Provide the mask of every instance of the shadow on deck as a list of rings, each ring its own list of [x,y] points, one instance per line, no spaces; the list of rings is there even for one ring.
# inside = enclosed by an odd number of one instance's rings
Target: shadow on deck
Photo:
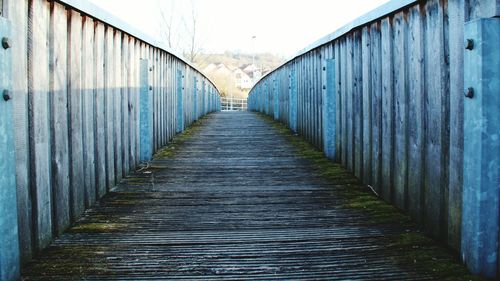
[[[272,121],[251,112],[211,114],[184,134],[176,138],[170,147],[159,152],[148,167],[129,176],[93,208],[87,211],[82,219],[26,267],[23,272],[23,280],[101,280],[222,279],[241,280],[255,279],[410,280],[463,280],[480,279],[468,275],[452,254],[421,234],[409,220],[392,207],[378,200],[351,175],[337,165],[328,161],[303,141]]]

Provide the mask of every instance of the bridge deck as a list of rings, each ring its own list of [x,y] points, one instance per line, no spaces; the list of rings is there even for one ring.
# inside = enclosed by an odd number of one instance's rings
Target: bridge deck
[[[85,213],[83,218],[23,270],[24,280],[94,280],[227,279],[236,280],[243,279],[424,280],[443,279],[443,270],[464,276],[464,268],[454,263],[451,255],[417,233],[414,227],[399,215],[385,217],[383,211],[393,211],[390,207],[376,203],[355,184],[355,179],[339,168],[337,173],[320,173],[319,163],[293,145],[289,137],[280,132],[262,117],[247,112],[231,113],[211,114],[200,122],[204,125],[195,127],[175,141],[170,149],[166,150],[146,169],[133,173],[95,207]],[[365,205],[359,198],[368,198]],[[383,210],[379,213],[374,204]]]

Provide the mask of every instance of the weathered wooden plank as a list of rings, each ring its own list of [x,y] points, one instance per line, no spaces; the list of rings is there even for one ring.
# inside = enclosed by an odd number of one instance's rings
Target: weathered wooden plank
[[[16,161],[15,160],[16,174],[18,225],[20,250],[21,260],[30,260],[33,251],[32,246],[32,235],[33,231],[31,206],[32,202],[30,191],[30,174],[29,170],[30,164],[29,147],[28,88],[28,48],[28,1],[6,1],[6,6],[5,10],[11,22],[11,34],[12,44],[17,47],[11,49],[12,55],[12,60],[16,66],[12,68],[12,93],[14,132],[14,141]]]
[[[51,164],[50,145],[49,102],[49,40],[48,36],[49,28],[49,19],[50,3],[42,0],[33,0],[30,4],[29,8],[28,35],[31,39],[28,45],[28,79],[30,139],[30,191],[33,202],[32,207],[33,214],[34,240],[36,249],[44,248],[50,243],[52,236],[52,203],[50,164]]]
[[[448,2],[449,18],[449,52],[450,62],[449,66],[450,96],[450,106],[449,110],[450,114],[450,133],[449,138],[450,142],[449,163],[449,176],[448,185],[449,191],[448,200],[449,204],[448,209],[448,227],[447,231],[448,235],[447,239],[448,243],[452,248],[456,249],[460,248],[461,238],[461,221],[463,174],[463,138],[464,98],[462,91],[464,87],[463,80],[463,44],[464,32],[463,28],[464,10],[463,8],[464,0]]]
[[[363,158],[361,166],[362,166],[362,177],[363,183],[372,184],[371,174],[372,176],[372,146],[373,142],[372,135],[372,96],[371,77],[372,73],[371,70],[371,58],[370,53],[371,45],[370,28],[367,26],[362,29],[361,40],[362,55],[361,59],[362,63],[362,122],[363,129],[362,134],[362,147],[361,151]]]
[[[105,108],[105,126],[106,158],[107,190],[110,190],[115,184],[115,179],[116,175],[115,173],[114,148],[115,150],[114,141],[115,136],[114,125],[115,122],[114,117],[114,97],[115,93],[114,66],[113,54],[114,42],[113,38],[114,32],[113,28],[109,26],[106,26],[104,43],[104,86]]]
[[[335,69],[336,99],[336,125],[336,137],[335,144],[336,142],[335,155],[336,155],[334,161],[340,164],[342,159],[343,145],[342,141],[343,139],[343,125],[342,127],[343,119],[343,106],[342,85],[342,81],[341,77],[344,75],[341,70],[342,68],[341,64],[341,60],[340,41],[335,41],[334,47]]]
[[[341,123],[342,129],[342,153],[341,164],[345,167],[347,166],[348,152],[348,117],[349,119],[348,112],[347,103],[348,97],[347,87],[348,81],[346,68],[347,62],[347,57],[346,40],[344,37],[340,42],[340,61],[341,59],[340,69],[339,73],[341,73],[341,94],[342,106],[341,104],[342,118]]]
[[[18,280],[20,276],[20,258],[18,234],[18,227],[16,193],[16,177],[14,135],[14,128],[12,120],[12,113],[13,107],[12,102],[3,90],[7,89],[12,90],[12,52],[7,48],[0,48],[0,89],[2,89],[2,98],[0,101],[0,154],[2,158],[0,164],[0,246],[0,280]],[[11,34],[10,23],[0,15],[0,38],[10,38]],[[0,0],[0,5],[3,4]]]
[[[82,60],[82,92],[83,96],[82,103],[83,110],[82,114],[83,120],[83,154],[85,185],[85,205],[87,208],[91,206],[95,203],[97,198],[96,181],[95,156],[94,118],[95,100],[94,69],[94,20],[86,15],[83,19]]]
[[[84,167],[83,144],[83,140],[82,83],[82,19],[81,14],[75,11],[69,12],[68,33],[68,87],[69,121],[70,176],[71,188],[70,186],[71,215],[72,221],[76,221],[83,213],[85,209],[85,186]]]
[[[66,235],[57,240],[52,249],[44,254],[25,270],[25,279],[38,279],[41,268],[45,269],[43,277],[50,280],[69,279],[101,279],[109,278],[125,280],[169,278],[175,279],[206,280],[234,279],[311,280],[315,279],[336,280],[401,280],[435,280],[460,278],[465,270],[454,264],[455,271],[415,266],[415,260],[406,258],[421,252],[424,245],[417,243],[403,248],[393,247],[395,238],[421,236],[412,225],[395,222],[374,223],[374,216],[346,206],[346,202],[361,191],[362,198],[370,197],[369,190],[354,189],[348,183],[357,180],[342,169],[336,178],[324,177],[309,172],[318,168],[305,158],[298,155],[292,145],[267,122],[250,112],[213,114],[203,120],[203,126],[194,128],[184,142],[175,144],[175,155],[151,161],[156,168],[139,171],[119,184],[116,189],[91,211]],[[437,244],[426,239],[424,244],[443,261],[449,264],[455,261],[454,257]],[[78,267],[79,271],[67,271],[70,266]],[[393,214],[378,211],[384,218]],[[103,225],[110,226],[105,229],[92,227]],[[422,261],[417,255],[417,263]]]
[[[393,120],[394,114],[394,101],[393,84],[394,80],[393,75],[393,60],[392,29],[389,17],[381,20],[381,59],[382,65],[381,74],[382,90],[381,94],[382,102],[382,134],[381,132],[382,148],[381,183],[383,192],[382,193],[383,198],[388,201],[392,201],[393,196],[392,192],[393,186],[393,168],[394,160],[393,156],[394,128]]]
[[[432,43],[432,48],[426,46],[424,55],[426,68],[425,73],[426,88],[425,103],[426,114],[425,117],[425,152],[424,175],[425,201],[425,223],[429,231],[436,236],[440,236],[446,225],[444,220],[445,210],[443,205],[444,199],[444,175],[445,163],[443,163],[444,152],[443,141],[443,134],[447,125],[444,118],[442,110],[444,109],[443,99],[444,93],[444,67],[445,63],[444,59],[444,42],[443,33],[441,29],[443,25],[443,9],[438,0],[431,0],[426,3],[425,8],[425,42]]]
[[[403,12],[396,13],[392,19],[393,35],[393,68],[394,74],[393,78],[394,116],[394,157],[395,165],[393,165],[393,197],[395,205],[401,209],[406,209],[406,205],[408,192],[407,190],[408,164],[408,141],[407,137],[408,125],[408,96],[407,79],[406,70],[407,72],[406,27],[405,16]]]
[[[94,136],[95,150],[94,154],[97,195],[100,199],[106,192],[107,181],[106,140],[106,128],[107,124],[106,119],[106,109],[105,84],[105,66],[106,62],[105,55],[105,28],[102,22],[95,22],[94,47],[94,74],[95,96],[95,105]]]
[[[352,91],[353,101],[353,152],[354,159],[353,160],[353,171],[357,178],[362,178],[363,172],[363,137],[363,86],[362,66],[363,62],[362,59],[361,32],[356,30],[353,34],[353,63],[352,67],[353,73],[353,87]]]
[[[129,99],[130,95],[129,78],[130,65],[129,56],[129,37],[127,34],[123,34],[122,39],[122,51],[121,55],[122,61],[122,97],[121,101],[122,113],[122,133],[123,137],[122,142],[123,142],[122,155],[122,173],[124,176],[127,175],[130,170],[130,129],[130,122]]]
[[[347,150],[346,159],[346,166],[348,170],[353,171],[354,167],[354,113],[354,103],[353,101],[354,97],[353,84],[354,86],[353,63],[354,58],[353,45],[353,38],[352,34],[346,35],[346,66],[345,70],[346,76],[346,117],[346,146]]]
[[[420,6],[416,6],[409,9],[408,22],[408,88],[409,92],[408,99],[408,172],[408,209],[411,216],[418,222],[422,223],[423,215],[423,180],[424,142],[424,93],[425,89],[424,78],[424,36],[423,21],[420,15],[422,12]]]
[[[49,70],[51,74],[50,83],[50,106],[51,118],[50,122],[51,126],[51,167],[53,179],[52,183],[53,211],[54,233],[57,235],[61,234],[70,224],[70,193],[69,188],[70,184],[68,126],[68,108],[64,105],[68,105],[67,77],[68,79],[68,63],[67,59],[68,43],[68,19],[65,7],[57,3],[53,3],[51,8],[50,45],[50,55]]]
[[[113,72],[115,82],[114,87],[114,98],[113,102],[114,112],[114,145],[115,177],[116,175],[115,184],[119,182],[124,175],[123,170],[123,146],[122,142],[123,138],[122,130],[124,125],[123,123],[122,108],[123,93],[122,72],[122,37],[123,33],[115,29],[113,38],[114,42],[113,49]]]

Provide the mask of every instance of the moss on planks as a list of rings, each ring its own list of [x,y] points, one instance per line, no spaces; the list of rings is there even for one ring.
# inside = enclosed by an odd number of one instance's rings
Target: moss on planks
[[[188,139],[193,135],[201,130],[204,125],[208,119],[210,114],[208,114],[195,121],[189,126],[181,133],[176,135],[172,140],[170,144],[160,149],[153,155],[153,159],[156,160],[164,158],[171,158],[177,155],[177,145],[181,144]],[[164,167],[159,167],[160,170]]]
[[[295,148],[298,154],[312,163],[318,175],[329,180],[335,184],[336,191],[345,201],[342,207],[361,211],[367,215],[367,223],[384,225],[393,224],[413,229],[405,233],[386,237],[388,245],[388,250],[400,255],[393,255],[392,261],[395,265],[403,267],[412,264],[424,273],[429,272],[436,276],[441,280],[453,281],[486,280],[470,274],[464,265],[463,266],[453,253],[422,233],[414,230],[415,228],[410,218],[395,207],[374,195],[368,187],[364,186],[350,173],[338,164],[333,162],[324,156],[323,152],[314,147],[302,137],[293,133],[283,124],[264,114],[258,113],[261,118],[267,122],[289,141]]]
[[[108,247],[101,246],[87,245],[76,246],[74,245],[65,245],[63,246],[51,246],[46,251],[47,258],[44,259],[35,263],[29,264],[28,271],[25,271],[24,274],[34,272],[40,277],[49,276],[53,274],[58,274],[62,272],[66,275],[71,275],[74,281],[76,278],[84,280],[87,275],[104,275],[108,273],[108,266],[106,263],[106,254],[109,250]],[[61,259],[65,262],[54,262],[54,259]],[[95,261],[99,259],[99,263]]]
[[[126,229],[127,229],[127,224],[120,223],[100,222],[90,222],[88,223],[82,223],[75,226],[69,229],[68,231],[73,233],[77,232],[88,233],[105,233],[122,231]]]

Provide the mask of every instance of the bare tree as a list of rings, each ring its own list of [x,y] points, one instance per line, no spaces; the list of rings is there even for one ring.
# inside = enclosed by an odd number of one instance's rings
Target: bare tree
[[[191,14],[189,20],[184,20],[187,35],[186,42],[187,40],[186,48],[184,52],[184,56],[192,62],[196,62],[197,57],[201,53],[202,49],[202,43],[199,36],[198,31],[198,14],[196,10],[196,5],[195,0],[190,1]]]
[[[162,39],[168,47],[177,52],[181,53],[189,60],[194,63],[202,51],[202,40],[200,40],[199,31],[199,25],[198,14],[196,8],[196,1],[192,0],[189,2],[190,6],[184,4],[187,2],[178,0],[158,0],[160,16],[160,22],[159,26]]]
[[[167,1],[159,1],[159,14],[160,12],[159,25],[160,33],[164,42],[169,48],[173,50],[178,51],[179,45],[179,39],[178,34],[180,34],[179,18],[177,18],[175,0],[169,0]],[[169,8],[164,8],[169,6]]]

